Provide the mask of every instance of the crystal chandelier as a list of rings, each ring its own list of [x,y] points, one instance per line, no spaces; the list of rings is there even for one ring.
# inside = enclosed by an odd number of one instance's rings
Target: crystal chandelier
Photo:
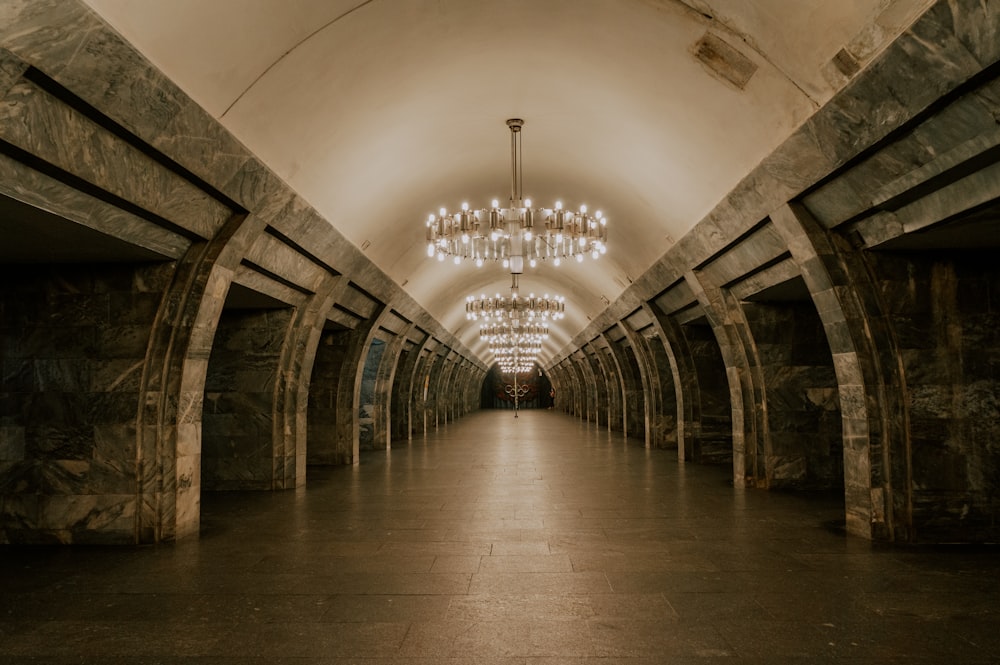
[[[607,220],[600,211],[590,215],[584,205],[576,212],[565,210],[558,200],[552,208],[532,208],[531,200],[522,198],[522,181],[520,157],[522,119],[510,119],[506,121],[511,133],[511,194],[509,207],[501,208],[498,200],[493,200],[490,208],[473,210],[464,202],[459,212],[449,213],[443,207],[437,215],[431,214],[426,223],[427,253],[441,261],[450,256],[457,265],[467,258],[481,267],[485,261],[499,261],[514,274],[523,273],[525,260],[533,268],[538,260],[551,259],[557,267],[563,258],[581,261],[588,255],[595,259],[606,252]]]
[[[540,347],[530,345],[511,344],[507,345],[501,345],[491,348],[500,371],[505,374],[517,374],[532,371],[536,362]]]
[[[518,296],[518,276],[514,274],[510,298],[498,294],[492,297],[481,295],[480,297],[470,296],[466,298],[466,320],[483,320],[489,322],[511,322],[516,326],[526,319],[531,322],[537,319],[541,321],[558,320],[564,317],[565,307],[565,299],[559,295],[551,297],[547,294],[541,297],[530,294],[525,299]]]
[[[549,335],[548,323],[544,322],[515,326],[510,323],[484,323],[480,328],[480,337],[492,346],[510,342],[516,344],[527,344],[540,345]]]

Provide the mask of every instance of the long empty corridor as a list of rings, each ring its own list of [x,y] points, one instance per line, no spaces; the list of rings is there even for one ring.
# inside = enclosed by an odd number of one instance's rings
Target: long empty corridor
[[[0,548],[0,663],[123,663],[414,664],[448,663],[559,665],[573,663],[992,663],[1000,649],[1000,565],[992,548],[886,548],[845,536],[837,527],[844,511],[837,497],[809,497],[730,487],[730,469],[678,464],[675,451],[653,450],[557,412],[479,412],[390,452],[365,453],[359,466],[310,469],[309,487],[290,492],[206,494],[202,499],[202,538],[158,547]]]

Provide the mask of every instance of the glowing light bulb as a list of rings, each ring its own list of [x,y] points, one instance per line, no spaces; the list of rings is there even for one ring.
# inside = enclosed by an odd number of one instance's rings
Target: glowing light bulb
[[[603,215],[602,211],[598,210],[595,214],[595,218],[600,219],[604,216]]]
[[[597,259],[599,258],[600,254],[600,252],[596,249],[594,249],[591,254],[592,258],[596,260]]]
[[[526,231],[524,234],[524,240],[529,242],[531,241],[533,236],[531,231]]]
[[[585,205],[581,205],[579,209],[579,212],[582,214],[586,214],[587,212],[587,206]]]
[[[535,259],[531,259],[529,262],[529,266],[533,268],[537,266],[537,262]]]
[[[469,242],[469,236],[467,233],[463,233],[461,237],[461,240],[463,244],[468,244]]]
[[[493,199],[491,202],[491,206],[495,209],[499,207],[499,202],[497,199]]]
[[[444,258],[444,254],[440,252],[438,252],[437,255],[437,259],[439,262],[443,262],[445,257]]]
[[[427,253],[428,257],[434,257],[435,253],[435,248],[433,243],[428,243],[427,249]]]
[[[504,259],[503,262],[503,267],[505,268],[509,268],[509,261],[508,259]]]
[[[461,257],[457,255],[455,255],[453,260],[454,264],[459,265],[461,262]]]
[[[463,202],[461,206],[461,208],[463,212],[467,212],[469,210],[469,206],[467,202]]]
[[[557,244],[561,244],[563,241],[563,237],[562,233],[557,233],[555,239],[555,240]]]
[[[562,210],[562,202],[560,201],[556,201],[555,206],[555,210]]]
[[[530,208],[532,204],[530,197],[529,199],[524,199],[524,204],[526,208]]]
[[[579,246],[581,247],[585,247],[586,245],[586,239],[582,237],[580,237],[579,240]]]
[[[561,262],[559,257],[556,257],[554,260],[554,266],[559,267]]]
[[[442,218],[446,216],[447,214],[447,212],[445,208],[443,207],[439,209],[439,214]]]
[[[476,267],[482,267],[484,262],[482,258],[480,257],[481,258],[477,258],[475,263]]]
[[[583,258],[583,254],[577,254],[576,256],[577,262],[578,262],[582,263],[584,256]]]

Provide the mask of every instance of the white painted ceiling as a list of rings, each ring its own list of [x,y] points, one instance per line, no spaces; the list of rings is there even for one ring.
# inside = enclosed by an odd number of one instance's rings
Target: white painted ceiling
[[[752,169],[845,83],[830,61],[843,48],[865,63],[927,7],[928,0],[205,0],[86,0],[106,21],[229,130],[468,347],[488,358],[475,328],[464,319],[465,295],[509,291],[510,278],[501,266],[444,265],[426,257],[423,224],[428,213],[467,201],[474,207],[509,198],[509,135],[505,119],[523,117],[524,194],[539,205],[586,203],[609,217],[609,251],[596,262],[526,269],[520,290],[564,294],[568,311],[542,353],[555,354],[612,300],[688,231]],[[742,90],[720,78],[694,56],[695,45],[709,32],[748,57],[758,68]]]

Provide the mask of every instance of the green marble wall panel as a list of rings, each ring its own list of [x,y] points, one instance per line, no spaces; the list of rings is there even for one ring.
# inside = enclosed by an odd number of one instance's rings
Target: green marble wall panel
[[[0,542],[69,542],[82,543],[133,542],[136,525],[137,470],[136,425],[142,368],[156,311],[172,272],[172,263],[135,266],[97,266],[5,267],[0,280],[0,341],[3,365],[0,387]]]

